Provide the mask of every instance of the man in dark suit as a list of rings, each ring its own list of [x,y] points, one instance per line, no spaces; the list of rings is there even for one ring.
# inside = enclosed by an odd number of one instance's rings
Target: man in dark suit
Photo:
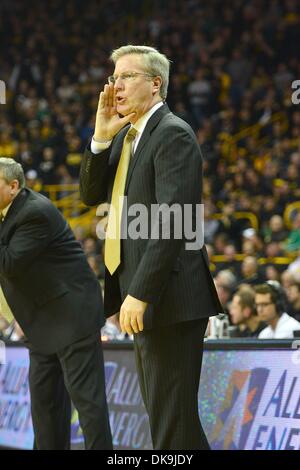
[[[98,282],[91,270],[80,246],[63,216],[47,198],[25,187],[25,180],[22,166],[11,159],[0,158],[0,209],[1,217],[0,240],[0,267],[1,313],[10,319],[13,314],[26,336],[30,354],[29,383],[30,387],[32,416],[36,449],[68,449],[70,445],[70,396],[77,410],[87,449],[111,449],[112,445],[105,391],[104,366],[100,337],[100,329],[104,322],[102,299]]]
[[[106,316],[119,312],[121,330],[134,335],[136,362],[143,399],[149,416],[154,449],[209,449],[198,415],[198,390],[203,348],[203,339],[207,325],[208,317],[222,311],[209,270],[206,250],[199,245],[197,250],[186,250],[187,234],[177,238],[174,218],[169,225],[159,209],[151,215],[151,209],[176,207],[175,216],[188,205],[191,210],[189,222],[197,220],[202,188],[202,156],[195,136],[189,125],[171,113],[164,101],[167,93],[169,70],[169,60],[152,47],[128,45],[117,49],[111,57],[115,65],[114,73],[100,95],[94,136],[84,155],[80,180],[82,199],[88,205],[95,205],[105,201],[111,201],[105,246],[105,260],[106,268],[104,306]],[[152,233],[146,237],[128,236],[130,225],[134,220],[131,210],[136,203],[147,210],[142,224],[149,226]],[[111,230],[110,222],[114,217],[115,231]],[[118,211],[123,214],[122,223],[118,217]],[[124,198],[120,203],[120,197],[126,197],[128,214]],[[157,229],[163,230],[157,238]],[[129,144],[131,156],[127,158]],[[169,238],[164,235],[170,229]]]

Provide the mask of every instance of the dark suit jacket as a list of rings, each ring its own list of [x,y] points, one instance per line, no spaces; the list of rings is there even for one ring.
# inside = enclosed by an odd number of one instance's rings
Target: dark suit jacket
[[[175,239],[171,228],[171,239],[122,239],[121,264],[112,277],[106,269],[104,304],[106,317],[118,311],[127,294],[149,303],[144,316],[145,328],[164,325],[211,316],[222,311],[209,269],[206,248],[193,251],[185,250],[185,239]],[[168,106],[164,105],[151,116],[142,135],[128,170],[125,192],[127,198],[128,208],[137,203],[145,205],[150,213],[152,204],[163,204],[191,204],[193,208],[193,221],[196,215],[196,204],[201,204],[202,180],[202,159],[201,152],[194,133],[188,124],[170,112]],[[125,126],[115,137],[110,148],[94,156],[88,147],[85,152],[81,167],[80,186],[82,200],[88,205],[95,205],[110,200],[114,178],[122,147],[124,137],[129,126]],[[156,219],[153,224],[160,223]]]
[[[87,263],[85,255],[63,216],[47,198],[29,189],[22,189],[11,205],[0,229],[0,282],[7,301],[16,319],[30,342],[41,352],[52,353],[90,334],[98,331],[104,322],[102,299],[98,281]]]

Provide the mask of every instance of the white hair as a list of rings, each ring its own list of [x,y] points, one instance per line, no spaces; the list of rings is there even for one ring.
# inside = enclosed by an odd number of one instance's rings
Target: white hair
[[[162,81],[161,87],[159,92],[162,99],[165,100],[167,96],[167,92],[169,80],[170,61],[165,55],[161,53],[156,49],[152,47],[148,46],[126,45],[114,50],[110,57],[115,65],[118,59],[125,55],[134,54],[138,54],[142,56],[144,61],[147,73],[153,76],[160,76]]]
[[[8,183],[16,179],[19,183],[19,187],[21,188],[25,187],[25,178],[23,169],[20,163],[18,163],[14,160],[15,159],[2,157],[1,159],[0,157],[0,171],[3,177],[6,181]]]

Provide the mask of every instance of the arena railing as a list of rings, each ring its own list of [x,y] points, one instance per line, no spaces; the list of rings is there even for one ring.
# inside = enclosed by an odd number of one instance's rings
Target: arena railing
[[[270,119],[264,122],[255,124],[250,126],[243,129],[239,132],[235,134],[229,134],[226,132],[221,132],[218,136],[219,140],[221,143],[221,152],[223,156],[231,160],[235,160],[239,154],[240,147],[239,149],[238,143],[248,137],[253,137],[258,140],[259,143],[265,145],[271,140],[267,136],[263,137],[259,140],[261,130],[265,127],[276,122],[280,122],[282,126],[282,131],[288,130],[288,118],[284,112],[279,112],[273,114]]]
[[[251,227],[255,229],[257,231],[259,227],[258,219],[256,215],[254,213],[247,211],[235,211],[232,216],[238,220],[243,219],[247,219],[250,223]],[[219,220],[221,220],[224,218],[224,214],[220,213],[214,213],[213,215],[212,213],[212,218]]]

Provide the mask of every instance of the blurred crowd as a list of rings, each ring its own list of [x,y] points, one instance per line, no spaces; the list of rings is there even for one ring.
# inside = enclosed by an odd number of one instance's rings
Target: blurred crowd
[[[292,82],[300,78],[299,46],[300,42],[300,4],[295,0],[185,0],[129,0],[125,2],[118,0],[75,0],[43,2],[12,0],[2,0],[0,6],[0,79],[5,81],[7,88],[7,104],[0,107],[0,155],[14,158],[24,166],[28,186],[41,191],[45,185],[77,183],[83,150],[93,134],[94,120],[99,94],[113,68],[108,58],[112,49],[126,43],[150,44],[164,52],[172,61],[169,91],[167,101],[172,111],[187,121],[194,129],[203,152],[204,166],[205,241],[207,245],[212,270],[223,306],[228,310],[240,285],[256,286],[267,280],[276,280],[282,283],[288,300],[287,313],[296,318],[300,315],[300,209],[292,211],[289,220],[285,215],[286,206],[300,200],[300,107],[292,101]],[[94,220],[88,234],[77,228],[76,233],[98,278],[103,282],[103,245],[98,239],[94,230],[98,220]],[[253,214],[257,223],[255,227],[247,217],[237,219],[236,212]],[[285,259],[281,264],[273,261]]]

